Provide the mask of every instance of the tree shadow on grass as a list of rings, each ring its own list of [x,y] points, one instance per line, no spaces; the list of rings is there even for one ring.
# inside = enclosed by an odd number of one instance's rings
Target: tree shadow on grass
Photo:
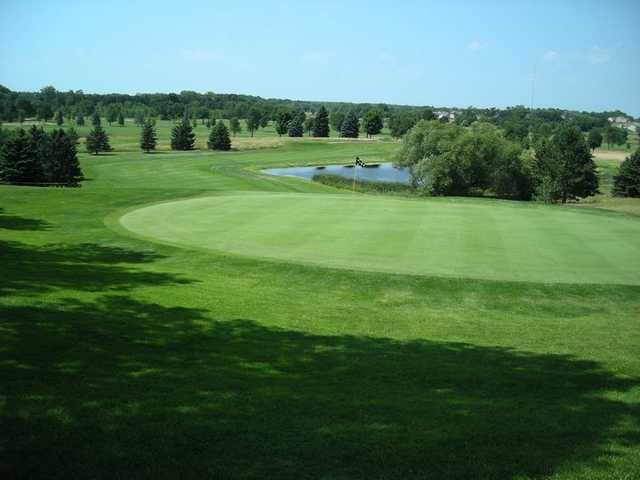
[[[137,251],[124,248],[87,243],[79,244],[34,246],[14,241],[0,241],[0,262],[3,266],[3,278],[0,282],[0,295],[20,293],[24,295],[40,294],[59,288],[67,288],[79,291],[127,290],[143,285],[163,285],[192,283],[192,281],[167,273],[146,271],[134,268],[136,264],[148,263],[161,259],[160,255],[147,251]]]
[[[0,207],[0,229],[19,230],[46,230],[50,228],[49,223],[45,221],[7,214],[4,208]]]
[[[573,462],[584,462],[597,468],[608,443],[616,441],[638,446],[638,408],[615,399],[615,392],[625,392],[639,384],[636,379],[622,379],[604,370],[599,364],[562,355],[546,355],[462,343],[427,341],[402,342],[384,338],[316,335],[264,326],[253,320],[216,321],[204,311],[139,302],[127,296],[104,295],[97,302],[66,301],[47,306],[16,306],[4,309],[3,332],[6,340],[0,354],[0,374],[4,384],[2,451],[11,474],[19,477],[166,478],[527,478],[548,475]]]

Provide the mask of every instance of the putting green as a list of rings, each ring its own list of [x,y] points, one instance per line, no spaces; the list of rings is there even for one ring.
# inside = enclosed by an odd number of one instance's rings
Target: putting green
[[[486,279],[549,282],[640,284],[640,219],[629,216],[596,212],[587,209],[468,199],[416,200],[354,195],[300,194],[244,194],[191,199],[154,205],[133,211],[123,216],[120,221],[125,228],[144,237],[182,246],[202,248],[250,256],[335,267],[410,274],[469,277]]]

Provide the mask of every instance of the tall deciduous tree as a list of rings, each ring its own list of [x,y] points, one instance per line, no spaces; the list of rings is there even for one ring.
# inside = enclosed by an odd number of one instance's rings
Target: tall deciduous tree
[[[369,138],[372,135],[377,135],[382,130],[383,126],[383,122],[382,115],[380,111],[376,109],[369,109],[365,114],[363,118],[363,126],[366,133]]]
[[[327,111],[324,106],[321,106],[316,115],[314,120],[313,127],[313,137],[329,137],[330,130],[329,125],[329,116]]]
[[[620,165],[618,173],[614,178],[614,184],[612,192],[614,196],[627,197],[640,197],[640,147],[633,154],[625,159]]]
[[[195,145],[195,136],[191,124],[187,115],[185,114],[181,122],[173,127],[171,139],[171,146],[172,150],[193,150]]]
[[[240,122],[238,118],[233,116],[230,120],[230,129],[233,135],[234,136],[235,136],[242,131],[242,127]]]
[[[231,146],[231,141],[229,136],[229,132],[226,126],[222,120],[220,120],[212,127],[208,142],[207,143],[209,149],[226,151],[230,150]]]
[[[150,119],[149,119],[143,123],[141,132],[140,145],[141,149],[148,153],[152,150],[155,150],[157,142],[157,138],[155,128],[155,123]]]
[[[338,110],[333,110],[335,111],[332,111],[329,118],[330,120],[330,124],[333,128],[335,130],[339,132],[341,132],[342,123],[343,123],[345,116],[345,115],[342,111]]]
[[[280,135],[286,134],[288,130],[288,126],[290,121],[291,121],[292,117],[291,111],[285,107],[281,107],[276,113],[276,132]]]
[[[80,126],[84,126],[85,124],[85,119],[83,114],[82,113],[78,113],[78,114],[76,117],[76,125]]]
[[[587,140],[590,149],[593,150],[601,146],[602,145],[603,137],[601,133],[599,128],[593,127],[589,132]]]
[[[101,119],[98,111],[96,110],[95,110],[92,116],[92,124],[94,127],[102,125],[101,124]]]
[[[109,143],[109,138],[102,126],[99,124],[94,127],[94,129],[86,136],[86,148],[88,152],[97,155],[101,152],[106,152],[111,151],[111,147]]]
[[[359,122],[358,118],[354,112],[350,111],[346,116],[341,126],[341,136],[348,138],[358,138],[359,134]]]
[[[119,126],[124,126],[125,122],[124,116],[122,110],[120,110],[118,114],[118,118],[117,121]]]
[[[254,107],[249,110],[249,112],[246,120],[247,128],[253,138],[254,132],[260,127],[260,123],[262,116],[262,112],[258,108]]]

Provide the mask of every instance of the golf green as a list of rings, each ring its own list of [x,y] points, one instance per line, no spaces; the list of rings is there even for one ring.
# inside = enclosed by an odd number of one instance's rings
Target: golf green
[[[631,216],[598,212],[591,210],[512,202],[475,199],[443,199],[421,200],[355,195],[282,194],[236,194],[190,199],[157,204],[129,212],[121,218],[121,224],[135,234],[158,241],[191,248],[201,248],[260,258],[352,269],[413,274],[540,282],[640,284],[640,220]]]

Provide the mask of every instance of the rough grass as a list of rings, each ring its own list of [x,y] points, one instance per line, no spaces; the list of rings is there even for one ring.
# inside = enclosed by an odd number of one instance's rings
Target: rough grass
[[[343,162],[359,154],[383,157],[395,148],[392,143],[365,142],[337,144],[286,141],[282,148],[213,154],[206,152],[142,154],[112,126],[115,154],[81,159],[89,180],[78,190],[0,186],[0,433],[0,472],[7,478],[496,478],[636,478],[640,471],[640,365],[639,346],[640,287],[612,285],[557,285],[386,274],[280,263],[213,252],[177,248],[124,235],[116,226],[121,214],[145,205],[189,197],[236,192],[338,192],[321,184],[260,175],[255,170],[276,165]]]

